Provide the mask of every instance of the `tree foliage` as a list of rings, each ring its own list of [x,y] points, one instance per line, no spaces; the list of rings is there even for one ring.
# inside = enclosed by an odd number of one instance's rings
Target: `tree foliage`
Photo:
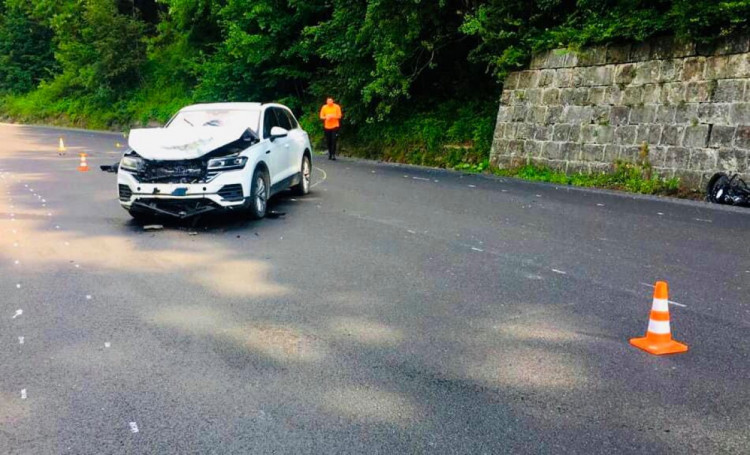
[[[525,66],[533,51],[557,47],[577,47],[594,43],[642,40],[654,35],[672,34],[702,42],[748,30],[750,0],[0,0],[0,93],[6,94],[3,110],[23,113],[29,118],[88,120],[99,126],[165,119],[178,105],[194,101],[247,100],[286,102],[311,123],[319,101],[331,95],[344,105],[347,124],[375,142],[380,131],[407,136],[424,144],[445,141],[487,144],[494,102],[506,72]],[[398,143],[398,137],[382,141]]]

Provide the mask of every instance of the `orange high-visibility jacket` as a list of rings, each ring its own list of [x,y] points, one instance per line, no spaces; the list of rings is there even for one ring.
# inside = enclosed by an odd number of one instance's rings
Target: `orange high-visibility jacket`
[[[324,121],[324,128],[328,130],[340,127],[340,120],[342,116],[341,108],[338,104],[334,104],[330,106],[327,104],[323,105],[320,112],[320,119]],[[332,117],[328,119],[328,115],[332,115]]]

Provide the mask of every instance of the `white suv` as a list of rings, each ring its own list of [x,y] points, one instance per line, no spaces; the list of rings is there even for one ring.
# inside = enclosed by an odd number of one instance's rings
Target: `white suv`
[[[310,186],[312,148],[307,133],[302,129],[289,109],[279,104],[239,103],[194,104],[183,108],[163,128],[133,129],[129,136],[129,149],[124,153],[118,168],[119,203],[136,219],[157,215],[186,218],[217,210],[247,210],[253,218],[263,218],[266,213],[268,199],[280,191],[291,188],[299,195],[308,194]]]

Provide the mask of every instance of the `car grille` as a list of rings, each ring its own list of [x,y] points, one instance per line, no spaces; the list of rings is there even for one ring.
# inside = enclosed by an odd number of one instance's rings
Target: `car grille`
[[[132,195],[132,191],[129,187],[128,185],[119,184],[118,186],[119,192],[119,199],[122,201],[129,201]]]
[[[243,199],[243,192],[241,184],[232,184],[223,186],[218,192],[218,195],[222,197],[223,200],[228,201],[238,201]]]
[[[138,174],[138,181],[146,183],[191,183],[205,181],[206,177],[206,172],[205,163],[201,160],[184,160],[182,161],[168,161],[146,162],[143,169]]]

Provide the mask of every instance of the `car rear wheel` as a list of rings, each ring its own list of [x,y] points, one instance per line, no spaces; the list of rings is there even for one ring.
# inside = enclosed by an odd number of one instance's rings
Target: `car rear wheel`
[[[262,219],[266,214],[270,187],[269,189],[268,177],[262,169],[256,169],[253,174],[251,185],[250,200],[250,214],[253,219]]]
[[[309,193],[310,189],[311,171],[311,165],[310,158],[305,154],[302,161],[300,171],[301,173],[300,178],[301,178],[300,183],[295,186],[293,190],[296,195],[303,196]]]

